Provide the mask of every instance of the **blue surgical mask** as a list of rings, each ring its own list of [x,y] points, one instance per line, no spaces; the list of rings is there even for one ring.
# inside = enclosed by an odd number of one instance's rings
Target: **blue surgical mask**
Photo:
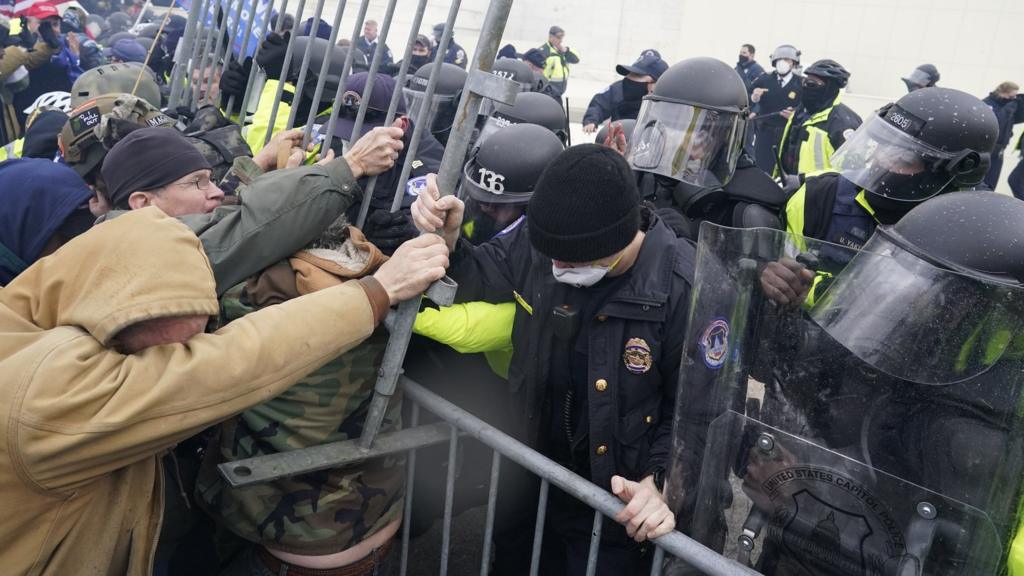
[[[594,285],[606,277],[609,272],[617,265],[622,258],[622,253],[610,266],[593,265],[570,268],[559,268],[552,264],[552,273],[556,281],[579,288],[589,287]]]

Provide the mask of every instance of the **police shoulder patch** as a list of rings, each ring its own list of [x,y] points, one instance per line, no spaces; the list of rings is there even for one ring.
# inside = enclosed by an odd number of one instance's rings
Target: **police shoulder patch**
[[[630,373],[637,374],[643,374],[649,371],[653,362],[651,352],[651,348],[645,340],[641,338],[630,338],[626,343],[623,354],[623,361],[625,366]]]
[[[504,236],[512,232],[520,226],[525,220],[526,217],[525,214],[518,218],[510,224],[495,235],[497,237]]]
[[[409,196],[418,197],[420,193],[426,189],[427,185],[427,176],[421,176],[409,180],[407,183],[407,189],[406,191]]]

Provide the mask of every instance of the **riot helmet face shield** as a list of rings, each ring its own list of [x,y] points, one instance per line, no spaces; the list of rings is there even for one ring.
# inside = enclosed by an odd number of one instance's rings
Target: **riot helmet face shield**
[[[885,230],[876,233],[835,279],[827,291],[809,311],[810,318],[839,344],[873,369],[892,377],[917,384],[945,385],[978,377],[996,364],[1024,324],[1024,292],[1019,287],[993,282],[939,268],[899,246]]]
[[[722,187],[731,179],[742,151],[746,119],[740,114],[647,97],[642,106],[631,141],[631,148],[628,159],[633,169],[663,176],[692,185],[704,187]]]
[[[917,121],[909,117],[903,121],[897,108],[893,107],[884,117],[872,116],[836,151],[831,160],[833,166],[846,178],[864,190],[891,200],[906,202],[922,202],[944,191],[962,171],[974,170],[981,161],[980,155],[972,152],[949,152],[940,150],[912,136],[898,127],[894,122],[912,123]]]
[[[424,125],[429,127],[431,133],[440,139],[443,145],[446,141],[448,132],[453,122],[458,102],[459,95],[443,95],[435,93],[428,103],[426,96],[426,85],[429,80],[421,77],[411,77],[408,82],[411,87],[402,88],[409,117],[415,121],[419,121],[421,110],[427,108],[426,119]]]

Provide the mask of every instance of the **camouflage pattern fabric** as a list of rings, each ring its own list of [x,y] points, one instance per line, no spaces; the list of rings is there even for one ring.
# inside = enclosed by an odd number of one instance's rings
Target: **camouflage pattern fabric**
[[[366,342],[333,360],[278,397],[245,412],[221,426],[218,436],[211,444],[197,482],[196,500],[230,530],[249,541],[287,552],[314,555],[332,554],[353,546],[401,516],[403,506],[404,484],[404,456],[379,458],[346,467],[316,472],[243,488],[230,488],[215,469],[218,463],[360,437],[387,339],[387,332],[381,327]],[[394,431],[400,427],[401,400],[398,394],[392,400],[381,431]],[[247,307],[242,303],[225,303],[224,309],[238,313]]]

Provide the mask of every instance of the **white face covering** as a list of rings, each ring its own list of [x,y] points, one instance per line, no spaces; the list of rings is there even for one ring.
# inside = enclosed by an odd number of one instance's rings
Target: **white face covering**
[[[618,258],[609,266],[590,265],[585,267],[563,268],[558,268],[552,262],[552,273],[556,281],[562,283],[571,285],[577,288],[589,287],[594,285],[604,278],[619,262],[623,256],[621,253]]]
[[[788,60],[780,60],[776,63],[775,68],[777,72],[780,76],[785,76],[789,74],[792,70],[792,66]]]

